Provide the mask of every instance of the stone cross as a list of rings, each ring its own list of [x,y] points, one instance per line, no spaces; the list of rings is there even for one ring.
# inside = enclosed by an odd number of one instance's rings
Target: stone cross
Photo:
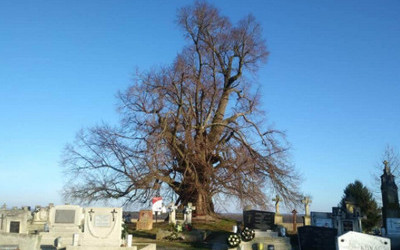
[[[92,215],[94,212],[92,208],[88,213],[89,213],[90,219],[91,222],[92,220]]]
[[[111,212],[113,217],[113,221],[115,221],[115,215],[117,212],[114,208],[112,212]]]
[[[279,214],[279,203],[281,200],[281,199],[277,194],[276,197],[273,199],[271,200],[276,202],[275,203],[276,214]]]
[[[297,212],[295,209],[292,211],[293,217],[293,232],[296,232],[297,226],[296,228],[297,222]]]
[[[385,160],[384,159],[383,163],[385,167],[384,170],[385,173],[390,174],[390,169],[389,162]]]
[[[5,218],[3,214],[1,214],[1,218],[0,229],[3,230],[3,224],[4,218]]]
[[[176,223],[176,212],[177,206],[173,205],[175,204],[171,202],[168,206],[169,218],[169,223],[171,223],[175,225]]]
[[[310,197],[304,197],[302,201],[301,201],[305,206],[305,215],[308,216],[310,215],[309,206],[310,203],[312,203],[312,199],[311,201]]]
[[[187,224],[191,224],[192,222],[192,211],[197,209],[196,208],[194,205],[193,207],[191,202],[190,201],[186,207],[185,205],[184,218],[184,223]]]

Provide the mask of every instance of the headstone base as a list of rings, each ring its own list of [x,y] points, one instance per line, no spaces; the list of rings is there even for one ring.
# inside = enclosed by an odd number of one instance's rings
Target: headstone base
[[[255,230],[255,238],[259,238],[274,237],[278,237],[278,232],[274,232],[270,230],[264,231],[259,230]]]
[[[144,250],[156,250],[156,244],[142,243],[133,243],[135,244],[131,247],[112,247],[90,246],[68,246],[67,245],[66,250],[122,250],[120,249],[127,250],[139,250],[137,249]]]
[[[249,242],[242,242],[239,246],[239,247],[233,249],[242,250],[249,250],[258,249],[258,245],[262,244],[264,250],[268,249],[268,245],[272,245],[274,246],[274,250],[288,250],[292,249],[290,242],[290,239],[286,237],[267,237],[263,238],[256,238],[253,240]]]

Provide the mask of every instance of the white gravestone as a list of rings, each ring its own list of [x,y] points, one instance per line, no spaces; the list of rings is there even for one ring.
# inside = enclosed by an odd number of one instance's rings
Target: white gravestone
[[[48,232],[39,232],[42,237],[41,244],[46,245],[53,245],[56,239],[58,239],[57,243],[58,241],[62,246],[71,246],[73,243],[73,235],[82,232],[83,224],[83,210],[80,206],[76,205],[56,205],[58,206],[49,205],[48,216],[48,223],[46,228],[48,228]]]
[[[196,210],[196,207],[191,205],[193,204],[189,202],[187,206],[185,206],[184,217],[184,223],[187,224],[191,224],[192,222],[192,211]]]
[[[49,227],[50,232],[54,231],[58,231],[59,229],[63,230],[67,228],[70,229],[79,229],[82,224],[83,215],[81,206],[76,205],[58,205],[49,208]]]
[[[31,214],[29,210],[25,209],[14,209],[10,210],[6,209],[0,209],[0,232],[9,233],[28,234],[28,220],[31,220]]]
[[[391,242],[389,238],[374,236],[366,234],[351,231],[346,233],[342,235],[337,238],[337,242],[338,250],[391,250]]]
[[[167,207],[168,208],[169,218],[169,223],[175,225],[176,225],[176,214],[177,206],[173,205],[175,204],[171,202]]]
[[[112,207],[89,207],[85,209],[85,221],[84,232],[82,238],[81,245],[84,246],[113,247],[117,247],[121,245],[122,218],[122,208]]]
[[[32,224],[39,224],[43,225],[46,223],[48,223],[49,217],[49,209],[48,207],[44,208],[39,206],[36,206],[35,210],[33,213],[33,219]]]

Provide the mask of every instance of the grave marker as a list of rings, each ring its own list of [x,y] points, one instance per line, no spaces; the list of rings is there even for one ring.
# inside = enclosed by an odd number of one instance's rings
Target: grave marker
[[[85,213],[84,228],[85,228],[81,242],[81,246],[102,247],[116,247],[120,246],[121,242],[122,220],[122,208],[100,207],[85,208]]]
[[[75,221],[75,210],[71,210],[57,209],[55,212],[55,218],[54,222],[57,223],[73,224]]]
[[[153,215],[152,210],[140,210],[139,214],[139,218],[136,225],[136,230],[151,230],[153,227]]]
[[[176,223],[176,214],[177,206],[173,205],[175,204],[171,202],[167,207],[168,208],[169,216],[169,223],[171,223],[175,225]]]
[[[297,229],[298,233],[298,238],[299,242],[300,250],[305,250],[309,249],[318,250],[336,250],[336,243],[337,229],[331,228],[311,226],[304,226]]]
[[[337,238],[337,242],[338,250],[356,250],[354,249],[361,250],[391,250],[391,242],[389,238],[380,237],[376,236],[369,235],[357,232],[347,232]]]
[[[275,228],[274,218],[276,213],[263,211],[255,210],[246,210],[248,211],[243,211],[243,218],[244,226],[253,229],[267,230],[271,230]]]
[[[196,210],[196,207],[191,205],[193,204],[189,202],[187,206],[185,207],[184,214],[184,223],[187,224],[191,224],[192,222],[192,211]]]

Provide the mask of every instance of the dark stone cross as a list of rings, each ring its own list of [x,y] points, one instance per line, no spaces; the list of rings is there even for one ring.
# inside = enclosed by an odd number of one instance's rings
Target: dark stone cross
[[[115,221],[115,215],[117,212],[117,210],[116,212],[114,208],[112,212],[111,212],[113,216],[113,221]]]
[[[295,209],[292,211],[293,217],[293,232],[297,232],[296,231],[297,227],[296,229],[297,221],[297,211]]]
[[[90,221],[92,221],[92,215],[94,212],[92,208],[88,213],[89,213],[90,217]]]

